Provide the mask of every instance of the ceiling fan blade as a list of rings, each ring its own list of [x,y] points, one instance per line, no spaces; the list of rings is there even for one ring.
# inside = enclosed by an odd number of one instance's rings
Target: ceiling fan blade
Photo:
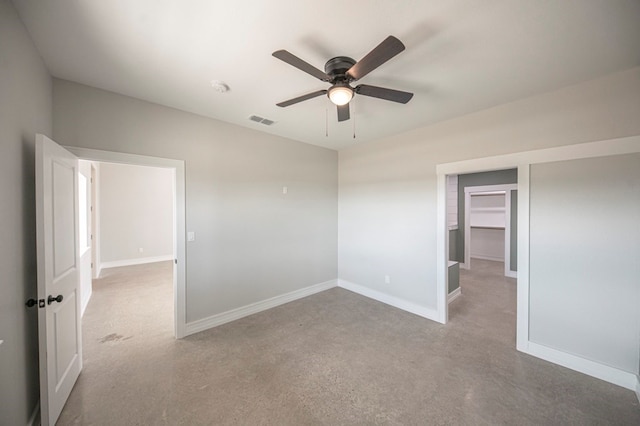
[[[347,104],[343,105],[339,105],[337,106],[338,120],[340,122],[345,121],[350,119],[350,110],[348,102]]]
[[[273,56],[303,71],[323,81],[330,81],[332,78],[322,71],[318,69],[294,55],[289,52],[285,50],[279,50],[272,53],[272,57]]]
[[[359,80],[366,75],[404,50],[405,50],[405,46],[400,40],[393,36],[389,36],[375,48],[348,70],[347,74],[355,80]]]
[[[357,85],[354,90],[357,94],[367,96],[374,97],[386,100],[405,104],[411,100],[413,96],[413,93],[406,92],[397,90],[367,85]]]
[[[310,93],[275,104],[280,107],[286,107],[303,101],[317,97],[323,95],[327,93],[327,90],[321,90],[314,92]]]

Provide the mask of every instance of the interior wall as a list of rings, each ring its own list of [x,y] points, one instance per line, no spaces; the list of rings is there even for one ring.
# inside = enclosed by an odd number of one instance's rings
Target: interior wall
[[[638,341],[640,334],[640,261],[640,154],[585,159],[532,165],[530,182],[530,341],[584,357],[619,369],[637,374],[639,361]]]
[[[640,69],[635,68],[552,92],[514,102],[381,140],[375,143],[361,144],[339,152],[339,275],[341,279],[432,309],[436,308],[436,232],[436,168],[437,164],[570,144],[640,135]],[[598,243],[587,238],[582,243],[588,246]],[[391,277],[391,285],[383,283],[385,274]]]
[[[124,263],[136,260],[171,257],[173,253],[173,195],[174,173],[172,169],[108,163],[101,163],[100,187],[101,249],[102,268],[110,263]]]
[[[271,135],[71,82],[54,79],[53,119],[55,140],[64,145],[184,160],[186,169],[186,229],[196,233],[196,241],[187,243],[186,316],[190,322],[337,278],[337,152]],[[283,195],[284,185],[289,190]]]
[[[0,283],[0,340],[4,340],[0,347],[0,425],[26,425],[39,400],[37,308],[26,309],[25,303],[28,298],[37,298],[35,214],[35,133],[51,134],[52,124],[51,110],[52,100],[52,82],[47,70],[12,4],[6,0],[0,0],[0,143],[2,155],[0,155],[0,240],[0,269],[2,276]]]
[[[505,229],[499,229],[476,227],[472,227],[471,230],[470,240],[471,244],[470,257],[472,258],[490,260],[500,262],[504,262],[505,258]]]

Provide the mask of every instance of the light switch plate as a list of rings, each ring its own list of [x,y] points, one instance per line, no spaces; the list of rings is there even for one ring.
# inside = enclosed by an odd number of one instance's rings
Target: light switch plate
[[[187,234],[187,241],[191,242],[195,241],[195,232],[189,231]]]

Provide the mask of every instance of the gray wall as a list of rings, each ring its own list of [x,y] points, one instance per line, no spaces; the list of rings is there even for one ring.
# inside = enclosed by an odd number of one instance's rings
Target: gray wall
[[[454,229],[456,230],[449,230],[449,256],[448,260],[453,261],[458,261],[459,255],[458,257],[457,241],[458,237],[459,229]]]
[[[38,370],[37,311],[34,307],[28,311],[24,304],[27,299],[36,296],[34,140],[37,132],[51,134],[51,117],[52,87],[51,78],[12,5],[7,0],[0,0],[0,180],[0,270],[2,274],[0,281],[0,339],[5,341],[0,347],[0,425],[25,425],[36,406],[39,397]]]
[[[456,260],[464,263],[465,241],[465,188],[472,186],[499,185],[504,184],[513,184],[517,183],[517,169],[510,169],[476,173],[458,175],[458,228],[456,246],[457,251],[456,256]],[[510,240],[512,243],[510,247],[510,269],[514,271],[517,270],[517,244],[513,244],[517,236],[517,222],[516,227],[512,226]],[[517,206],[512,200],[510,212],[512,224],[517,220]]]
[[[123,164],[100,163],[99,186],[100,243],[101,262],[123,261],[150,257],[169,256],[173,255],[173,194],[174,170],[165,168],[136,166]],[[141,247],[143,252],[138,252]]]
[[[196,233],[196,241],[187,244],[187,321],[191,322],[289,292],[337,278],[337,152],[275,136],[78,84],[54,79],[54,138],[59,144],[184,160],[186,168],[186,227]],[[283,195],[282,186],[288,186],[288,195]]]
[[[640,154],[540,164],[531,166],[530,186],[530,339],[535,342],[637,374],[639,361],[638,340],[640,333],[640,222]]]

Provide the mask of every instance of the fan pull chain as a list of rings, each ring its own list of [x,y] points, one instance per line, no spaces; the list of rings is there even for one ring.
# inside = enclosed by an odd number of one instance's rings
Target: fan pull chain
[[[352,108],[353,112],[353,120],[352,118],[353,124],[353,138],[356,139],[356,117],[355,110],[356,109]]]
[[[325,129],[326,133],[325,136],[328,137],[328,108],[325,108]]]

